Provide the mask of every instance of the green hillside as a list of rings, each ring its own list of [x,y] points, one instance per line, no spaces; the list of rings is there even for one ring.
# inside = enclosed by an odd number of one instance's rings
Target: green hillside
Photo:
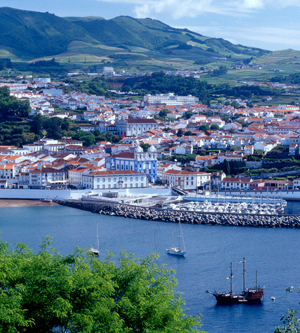
[[[14,55],[23,58],[31,59],[39,56],[54,55],[66,51],[69,43],[75,40],[79,40],[88,42],[97,43],[85,30],[69,21],[49,13],[43,13],[13,9],[6,7],[0,8],[0,49],[8,51]]]
[[[110,20],[106,20],[101,17],[90,17],[80,18],[76,17],[62,18],[49,13],[43,13],[13,9],[3,6],[0,10],[0,53],[27,60],[37,58],[54,56],[58,58],[80,55],[112,58],[115,64],[115,54],[120,52],[124,55],[118,58],[120,65],[127,65],[125,60],[131,53],[143,55],[148,62],[161,62],[170,61],[174,63],[187,60],[192,62],[200,58],[205,58],[207,63],[214,61],[213,59],[224,57],[242,58],[267,54],[268,51],[236,45],[222,39],[206,37],[185,29],[176,29],[156,20],[148,19],[135,19],[130,17],[122,16]],[[79,46],[82,42],[83,48],[73,49],[74,41]]]

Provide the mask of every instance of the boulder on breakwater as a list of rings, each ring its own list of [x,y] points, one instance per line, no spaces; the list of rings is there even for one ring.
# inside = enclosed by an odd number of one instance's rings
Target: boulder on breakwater
[[[134,206],[110,202],[96,202],[73,200],[53,200],[58,204],[106,215],[148,220],[155,220],[167,222],[178,222],[180,217],[181,223],[219,225],[236,226],[274,227],[279,227],[300,228],[300,215],[263,215],[257,214],[253,215],[249,214],[213,213],[195,212],[162,209]]]

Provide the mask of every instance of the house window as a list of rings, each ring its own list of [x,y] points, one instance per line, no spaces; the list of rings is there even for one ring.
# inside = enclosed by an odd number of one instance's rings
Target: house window
[[[103,185],[102,188],[105,189],[105,185]]]
[[[138,184],[136,182],[135,186],[138,187]]]

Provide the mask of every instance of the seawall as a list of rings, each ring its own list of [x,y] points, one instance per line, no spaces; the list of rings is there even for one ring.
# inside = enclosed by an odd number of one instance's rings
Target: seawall
[[[96,202],[72,200],[54,200],[58,204],[89,211],[100,214],[114,216],[120,216],[130,218],[171,222],[178,222],[180,217],[181,223],[198,224],[218,225],[235,226],[273,227],[300,228],[300,215],[260,215],[220,213],[208,213],[171,210],[167,210],[134,206],[109,202]]]

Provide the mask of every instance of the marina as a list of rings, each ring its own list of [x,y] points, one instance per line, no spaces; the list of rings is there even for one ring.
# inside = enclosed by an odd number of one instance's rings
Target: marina
[[[285,290],[288,286],[299,287],[300,255],[299,240],[300,230],[287,228],[230,228],[221,226],[182,224],[187,253],[185,258],[168,255],[165,250],[170,244],[172,231],[177,236],[178,225],[164,222],[160,220],[152,221],[105,215],[93,214],[91,212],[58,205],[53,206],[1,208],[0,230],[2,231],[2,239],[12,244],[19,242],[25,243],[35,252],[39,251],[42,238],[48,235],[53,237],[53,246],[63,255],[71,254],[76,246],[89,249],[90,244],[96,243],[96,225],[99,224],[99,245],[100,249],[99,260],[104,260],[109,250],[117,256],[123,249],[139,258],[147,256],[152,252],[159,253],[159,263],[175,270],[175,276],[178,281],[177,291],[182,292],[189,314],[196,316],[202,314],[202,328],[205,332],[214,333],[273,333],[275,327],[281,325],[280,319],[287,309],[292,307],[299,311],[299,296],[296,292],[287,294]],[[259,271],[259,281],[265,285],[263,301],[257,304],[244,303],[238,304],[218,305],[215,298],[205,293],[206,290],[219,291],[226,289],[230,263],[235,260],[240,260],[244,255],[247,260],[247,276],[246,287],[255,286],[255,270]],[[241,291],[243,282],[240,268],[234,266],[234,292]],[[298,215],[300,211],[299,203],[288,203],[288,208]]]
[[[220,202],[208,201],[206,200],[201,202],[197,201],[190,201],[176,204],[172,203],[165,208],[172,209],[182,211],[188,211],[216,213],[226,213],[249,214],[259,214],[276,215],[282,213],[284,213],[284,209],[287,203],[283,200],[276,203],[271,203],[267,202],[257,203],[248,201],[236,202],[228,201]]]

